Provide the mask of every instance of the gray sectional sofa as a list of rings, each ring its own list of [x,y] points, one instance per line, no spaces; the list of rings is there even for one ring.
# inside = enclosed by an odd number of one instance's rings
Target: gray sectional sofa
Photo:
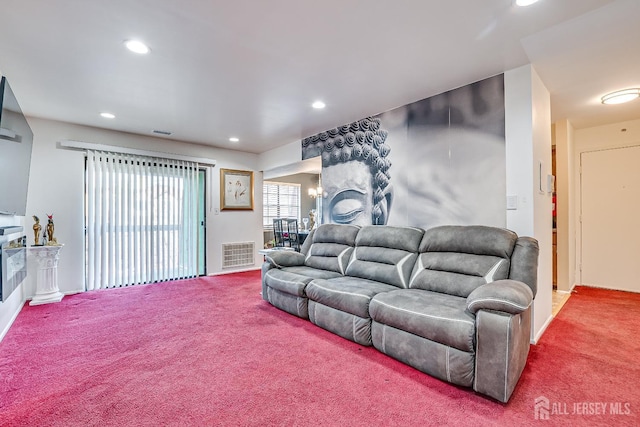
[[[410,227],[337,225],[325,224],[312,231],[299,252],[278,251],[268,254],[262,268],[262,296],[273,305],[361,345],[370,346],[425,373],[457,385],[468,387],[503,402],[508,401],[524,368],[529,350],[532,301],[536,294],[538,251],[537,240],[527,237],[518,237],[513,231],[485,226],[443,226],[425,230]]]

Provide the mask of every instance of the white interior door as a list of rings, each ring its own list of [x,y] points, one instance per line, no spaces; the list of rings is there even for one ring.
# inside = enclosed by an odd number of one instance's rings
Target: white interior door
[[[581,180],[582,248],[582,267],[581,282],[586,285],[612,289],[640,292],[640,146],[581,153],[582,176]]]

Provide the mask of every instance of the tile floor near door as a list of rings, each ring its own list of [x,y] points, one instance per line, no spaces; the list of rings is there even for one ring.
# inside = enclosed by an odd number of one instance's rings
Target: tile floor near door
[[[559,312],[564,305],[568,300],[572,293],[566,292],[561,292],[554,290],[552,296],[552,315],[555,317]]]

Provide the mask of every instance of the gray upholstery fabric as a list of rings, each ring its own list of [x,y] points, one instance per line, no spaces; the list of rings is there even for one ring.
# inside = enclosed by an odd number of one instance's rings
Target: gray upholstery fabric
[[[493,256],[486,256],[473,254],[441,252],[419,254],[418,260],[415,264],[410,281],[409,288],[426,290],[450,294],[462,297],[466,297],[477,287],[492,281],[507,278],[510,264],[509,260]]]
[[[361,227],[348,225],[326,224],[322,224],[305,240],[304,253],[306,257],[305,261],[305,265],[313,268],[332,271],[343,274],[354,247],[356,237]]]
[[[333,271],[325,270],[318,269],[306,266],[295,266],[293,267],[287,267],[282,269],[285,271],[314,279],[329,279],[343,276],[341,274]]]
[[[315,231],[313,235],[307,238],[311,238],[313,243],[336,243],[354,247],[355,245],[355,241],[360,229],[360,227],[352,225],[326,224],[321,224]]]
[[[316,325],[324,329],[334,333],[344,338],[365,346],[371,346],[371,319],[361,317],[309,300],[308,307],[310,321]]]
[[[474,379],[474,354],[466,352],[440,344],[396,328],[373,321],[372,326],[372,342],[376,349],[390,356],[423,372],[440,379],[460,386],[471,387]]]
[[[268,262],[264,262],[261,267],[261,275],[262,281],[261,279],[262,284],[261,295],[264,300],[268,300],[267,293],[267,286],[265,282],[267,272],[271,270],[277,268],[272,264]]]
[[[276,250],[272,252],[265,256],[266,261],[272,263],[275,267],[279,268],[293,266],[299,266],[304,265],[305,259],[304,255],[295,251]]]
[[[421,289],[455,295],[466,298],[473,290],[480,286],[493,281],[507,278],[510,270],[510,258],[515,246],[517,238],[516,234],[508,230],[493,227],[481,226],[441,226],[426,231],[420,246],[421,253],[414,267],[409,288],[416,289]]]
[[[344,274],[347,265],[353,251],[353,247],[347,245],[336,243],[328,243],[313,243],[310,247],[305,260],[305,265],[314,268],[332,271],[342,274]]]
[[[510,258],[514,248],[517,237],[515,233],[509,230],[485,226],[471,225],[473,226],[442,226],[432,228],[426,231],[419,248],[419,252],[452,252],[494,256],[502,258]]]
[[[373,225],[362,227],[358,234],[355,242],[355,246],[364,246],[393,248],[409,252],[417,252],[420,243],[424,234],[424,230],[412,227],[401,227]]]
[[[279,269],[274,269],[267,272],[265,279],[266,285],[271,288],[276,289],[282,292],[297,296],[305,296],[305,288],[312,279],[304,276]]]
[[[466,302],[464,298],[416,289],[407,289],[378,294],[372,300],[369,307],[369,313],[371,318],[378,323],[388,325],[422,337],[449,347],[453,347],[466,352],[473,353],[475,348],[475,317],[466,310]]]
[[[311,300],[347,313],[353,314],[362,318],[369,318],[369,304],[372,298],[377,294],[381,292],[387,292],[396,288],[390,285],[365,279],[350,277],[341,277],[329,280],[317,279],[308,284],[305,291],[308,298]]]
[[[418,254],[384,248],[366,248],[356,248],[353,253],[346,271],[347,275],[381,282],[401,288],[407,288],[409,284],[409,278]],[[399,259],[397,263],[387,263],[383,262],[385,254],[393,255],[402,252],[403,257]],[[369,258],[369,260],[364,260],[360,258],[364,256]]]
[[[534,298],[537,293],[537,276],[539,249],[537,240],[530,237],[519,237],[516,243],[514,251],[511,260],[511,270],[509,276],[510,279],[520,281],[528,285],[532,290]]]
[[[513,315],[482,310],[476,314],[476,332],[477,336],[475,380],[473,386],[476,391],[492,397],[502,402],[508,401],[526,364],[530,343],[531,308],[518,315]]]
[[[406,227],[376,226],[368,226],[362,228],[356,240],[356,245],[346,270],[346,275],[377,281],[403,288],[408,288],[410,275],[417,256],[416,252],[423,234],[421,229]]]
[[[316,229],[312,229],[309,233],[307,237],[302,245],[300,249],[300,253],[306,256],[308,253],[310,247],[311,247]]]
[[[307,298],[289,294],[280,291],[270,287],[266,287],[266,298],[272,305],[284,311],[304,319],[308,319],[308,302]]]
[[[525,284],[521,282],[510,280],[500,280],[495,282],[481,286],[474,290],[467,298],[467,309],[474,314],[479,310],[483,309],[488,310],[500,311],[512,314],[518,314],[529,308],[532,302],[533,294],[530,288]]]

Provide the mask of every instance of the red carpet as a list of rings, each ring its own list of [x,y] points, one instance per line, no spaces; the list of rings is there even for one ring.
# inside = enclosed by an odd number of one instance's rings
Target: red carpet
[[[639,425],[640,421],[640,295],[579,287],[537,345],[532,347],[529,362],[510,402],[505,405],[432,378],[387,357],[372,348],[361,347],[274,308],[260,298],[259,272],[251,272],[114,290],[90,292],[67,297],[59,304],[31,307],[25,306],[0,346],[0,425],[23,426],[114,426],[143,425],[301,426],[526,425]],[[539,396],[548,399],[549,421],[535,419],[534,404]]]

